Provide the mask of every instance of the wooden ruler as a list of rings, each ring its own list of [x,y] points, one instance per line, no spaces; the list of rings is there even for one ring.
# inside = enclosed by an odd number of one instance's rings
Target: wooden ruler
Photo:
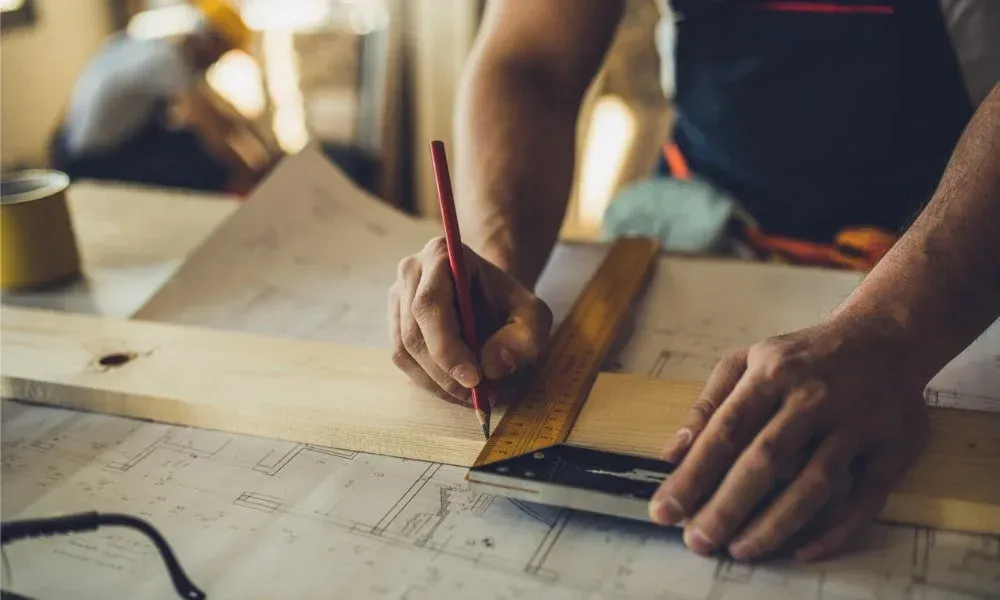
[[[474,463],[477,467],[527,454],[565,442],[624,319],[639,294],[659,252],[659,242],[650,239],[622,238],[615,242],[599,267],[554,335],[522,399],[508,409]]]

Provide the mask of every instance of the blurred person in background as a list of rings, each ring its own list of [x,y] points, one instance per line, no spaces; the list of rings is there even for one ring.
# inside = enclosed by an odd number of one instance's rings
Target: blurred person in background
[[[203,77],[228,51],[247,48],[251,34],[236,8],[222,0],[196,0],[200,20],[193,29],[175,38],[139,38],[122,31],[108,40],[79,76],[52,144],[52,164],[74,179],[84,178],[117,180],[164,186],[219,191],[247,192],[256,180],[253,166],[233,148],[232,138],[247,131],[235,110],[228,110],[223,100],[212,93]]]

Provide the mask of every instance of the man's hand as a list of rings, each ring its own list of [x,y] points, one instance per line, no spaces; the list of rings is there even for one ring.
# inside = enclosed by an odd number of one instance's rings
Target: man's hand
[[[477,316],[477,333],[483,342],[479,357],[464,343],[460,328],[446,243],[442,236],[430,241],[420,253],[403,259],[399,265],[397,279],[389,291],[388,308],[394,363],[423,388],[445,399],[468,404],[471,390],[484,377],[493,380],[503,379],[535,363],[547,341],[553,318],[549,307],[518,282],[494,265],[465,247],[465,262],[473,289],[473,308]],[[489,403],[494,404],[497,398],[491,397]]]
[[[924,449],[929,428],[928,410],[921,394],[927,378],[905,365],[901,337],[869,321],[834,319],[815,327],[763,341],[722,361],[714,371],[685,424],[663,457],[680,465],[660,487],[649,506],[653,520],[663,524],[685,523],[684,543],[702,555],[725,547],[736,560],[750,560],[780,549],[791,541],[799,560],[811,560],[840,550],[857,530],[880,511],[891,490]],[[792,482],[769,502],[761,502],[781,478]]]

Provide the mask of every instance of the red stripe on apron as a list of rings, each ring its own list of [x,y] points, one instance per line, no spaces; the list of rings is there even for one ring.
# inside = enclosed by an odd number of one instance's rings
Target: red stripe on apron
[[[796,1],[774,0],[751,5],[747,8],[762,10],[766,10],[782,12],[799,12],[823,14],[894,14],[894,6],[872,4],[864,5],[844,5],[832,3],[816,3]]]

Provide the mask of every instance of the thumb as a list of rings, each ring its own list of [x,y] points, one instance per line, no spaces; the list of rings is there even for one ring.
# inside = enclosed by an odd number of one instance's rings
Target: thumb
[[[528,299],[514,305],[505,324],[492,334],[481,347],[481,362],[484,374],[488,379],[501,379],[536,363],[545,347],[552,323],[552,314],[546,303],[532,296]]]

